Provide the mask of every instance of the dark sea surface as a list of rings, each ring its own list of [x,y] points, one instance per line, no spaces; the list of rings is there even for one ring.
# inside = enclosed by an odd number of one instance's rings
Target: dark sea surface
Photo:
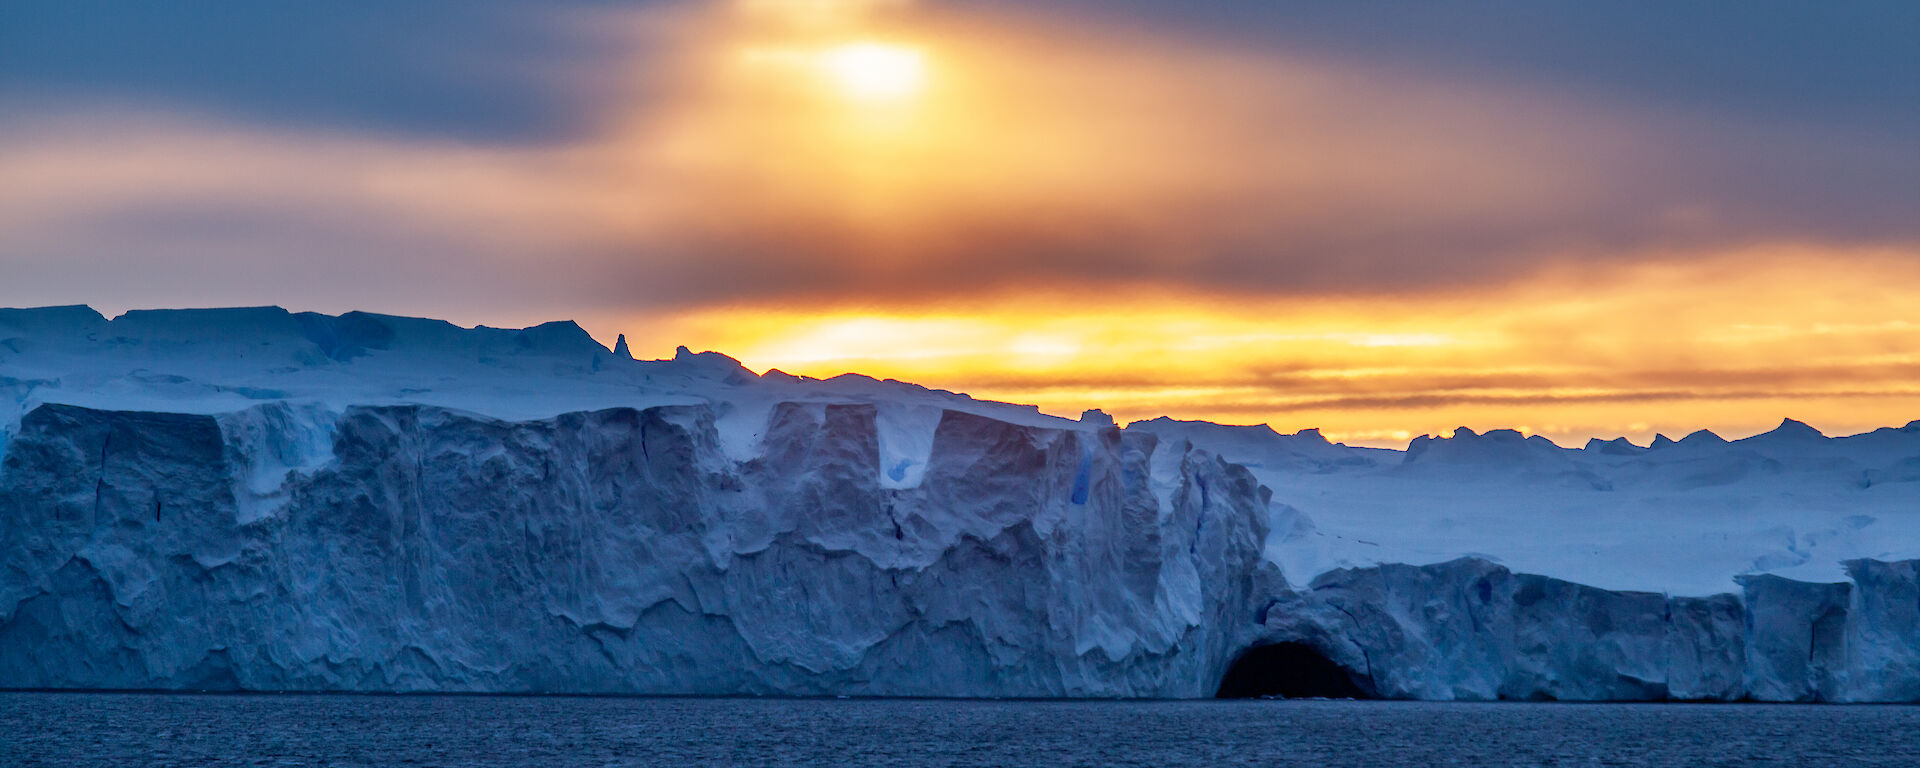
[[[770,766],[1573,766],[1920,766],[1920,706],[1444,703],[1317,701],[985,701],[426,696],[0,693],[0,766],[660,766],[681,765]]]

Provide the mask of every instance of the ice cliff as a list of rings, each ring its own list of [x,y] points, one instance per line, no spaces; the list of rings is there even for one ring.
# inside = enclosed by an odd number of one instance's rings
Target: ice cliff
[[[1264,533],[1261,490],[1245,470],[1193,449],[1157,446],[1152,436],[1034,429],[949,410],[934,429],[931,466],[913,489],[880,488],[875,407],[861,404],[783,404],[772,411],[763,455],[741,463],[722,453],[710,409],[700,406],[615,409],[512,423],[426,406],[349,407],[334,427],[333,457],[311,472],[290,472],[279,505],[246,509],[241,464],[285,449],[299,438],[272,429],[232,430],[228,423],[290,424],[278,405],[223,418],[40,406],[27,414],[8,454],[0,500],[8,578],[0,598],[0,683],[31,687],[543,691],[934,695],[1199,695],[1232,643]]]
[[[509,331],[363,314],[324,316],[265,309],[140,312],[109,320],[85,308],[0,311],[0,687],[418,691],[422,690],[994,696],[1207,696],[1266,648],[1303,647],[1366,695],[1412,698],[1920,700],[1920,562],[1899,535],[1920,516],[1920,427],[1836,440],[1788,427],[1752,441],[1683,440],[1655,450],[1608,442],[1576,451],[1500,433],[1425,440],[1406,452],[1348,448],[1305,434],[1161,420],[1119,428],[1097,411],[1077,422],[899,382],[756,375],[725,356],[681,350],[672,361],[636,361],[600,346],[570,322]],[[1533,512],[1564,525],[1615,493],[1627,508],[1709,507],[1687,532],[1721,529],[1729,541],[1699,564],[1601,569],[1575,555],[1535,576],[1514,566],[1577,550],[1617,518],[1547,536],[1471,526],[1524,513],[1527,490],[1562,512]],[[1801,514],[1757,506],[1741,521],[1728,500],[1775,496],[1784,487]],[[1785,579],[1825,565],[1832,580]]]
[[[1920,560],[1848,562],[1850,582],[1805,583],[1768,575],[1743,578],[1741,592],[1698,597],[1606,590],[1533,574],[1519,574],[1477,558],[1424,566],[1388,565],[1330,571],[1298,590],[1280,590],[1255,616],[1262,629],[1252,645],[1293,643],[1311,646],[1348,672],[1362,693],[1379,697],[1436,700],[1751,700],[1785,702],[1920,702]]]

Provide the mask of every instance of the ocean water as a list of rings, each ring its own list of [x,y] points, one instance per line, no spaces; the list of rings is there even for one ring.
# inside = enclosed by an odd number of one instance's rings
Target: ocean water
[[[0,766],[527,766],[558,768],[605,766],[1497,766],[1920,766],[1920,706],[1852,706],[1355,702],[1347,701],[1062,701],[824,700],[566,697],[0,693]]]

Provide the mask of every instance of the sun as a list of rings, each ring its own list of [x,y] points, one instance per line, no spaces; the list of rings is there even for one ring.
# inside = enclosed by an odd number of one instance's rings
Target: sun
[[[903,46],[872,42],[858,42],[833,47],[821,52],[818,59],[820,70],[837,91],[854,100],[864,102],[895,102],[913,97],[925,89],[927,74],[925,56],[920,50]]]

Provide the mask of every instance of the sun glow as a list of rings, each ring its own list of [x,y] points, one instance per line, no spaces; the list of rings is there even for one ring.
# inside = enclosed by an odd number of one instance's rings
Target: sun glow
[[[835,47],[822,52],[817,59],[820,69],[844,95],[857,101],[868,102],[893,102],[912,97],[925,89],[926,67],[924,54],[915,48],[872,42],[858,42]]]

